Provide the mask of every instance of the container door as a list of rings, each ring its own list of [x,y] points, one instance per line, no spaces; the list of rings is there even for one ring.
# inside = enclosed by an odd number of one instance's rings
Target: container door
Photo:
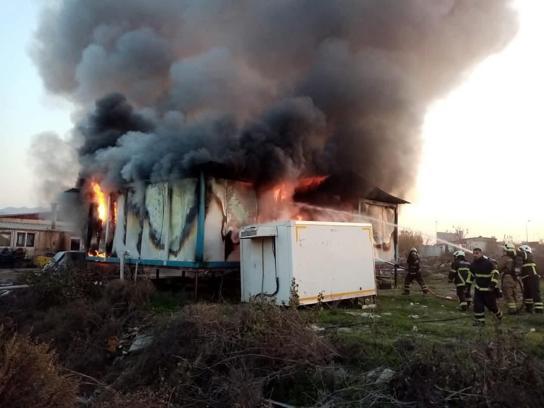
[[[247,251],[244,247],[244,257],[248,257],[243,261],[244,267],[244,298],[248,300],[251,298],[263,296],[272,296],[276,294],[277,290],[277,276],[275,246],[275,237],[265,237],[247,240]]]

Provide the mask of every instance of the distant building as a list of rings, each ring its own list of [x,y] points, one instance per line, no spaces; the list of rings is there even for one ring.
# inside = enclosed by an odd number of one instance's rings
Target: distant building
[[[9,214],[0,214],[0,253],[16,252],[19,256],[28,259],[43,255],[49,255],[62,250],[83,250],[83,244],[80,229],[71,221],[77,218],[72,209],[78,207],[73,204],[78,197],[78,190],[69,190],[59,196],[60,206],[53,204],[51,211],[32,212]]]
[[[459,231],[455,232],[437,232],[437,241],[436,246],[440,248],[442,254],[447,253],[452,253],[458,249],[457,246],[462,246],[464,237],[463,236],[463,231]]]
[[[431,257],[439,257],[444,254],[444,251],[442,247],[438,245],[422,245],[419,249],[420,254],[421,256],[426,258]]]
[[[24,258],[32,258],[36,256],[51,254],[63,250],[80,250],[81,246],[81,238],[70,223],[63,221],[57,221],[55,211],[48,213],[33,213],[9,215],[4,215],[0,216],[0,251],[10,250],[12,251],[17,250],[24,253]]]
[[[480,248],[486,254],[490,256],[495,256],[500,255],[498,243],[496,238],[492,237],[484,237],[481,236],[477,237],[465,238],[463,241],[465,245],[468,249]]]

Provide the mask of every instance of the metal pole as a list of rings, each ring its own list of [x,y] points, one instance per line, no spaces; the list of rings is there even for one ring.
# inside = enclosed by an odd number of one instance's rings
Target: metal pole
[[[165,207],[163,217],[165,228],[166,228],[164,240],[164,244],[165,250],[163,264],[166,266],[169,258],[170,238],[170,222],[171,214],[170,191],[170,186],[168,182],[166,185],[165,203]]]
[[[196,262],[201,263],[204,261],[204,254],[205,232],[205,218],[206,184],[204,174],[201,170],[199,177],[198,217],[197,220],[197,233],[195,253],[195,258]]]
[[[125,253],[122,253],[120,259],[120,267],[119,278],[120,280],[124,280],[124,275],[125,257]]]
[[[105,228],[106,228],[105,232],[104,245],[104,256],[106,259],[108,255],[107,253],[107,249],[109,236],[110,220],[110,214],[111,196],[109,193],[107,196],[106,214],[106,218],[105,222],[106,224]]]
[[[398,209],[398,205],[396,205],[394,211],[394,222],[395,226],[394,233],[394,258],[395,262],[394,269],[394,286],[395,290],[397,288],[398,278],[398,270],[397,266],[399,261],[398,244],[399,238],[399,229],[398,225],[399,221]]]

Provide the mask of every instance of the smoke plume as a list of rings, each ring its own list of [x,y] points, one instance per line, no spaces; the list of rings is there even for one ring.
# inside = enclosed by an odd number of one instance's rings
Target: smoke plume
[[[36,192],[41,203],[45,204],[49,204],[57,201],[58,196],[63,190],[73,187],[77,178],[78,158],[73,147],[55,133],[51,132],[45,132],[35,136],[31,144],[29,153],[31,166],[38,182],[36,184]]]
[[[99,1],[65,0],[44,11],[32,53],[48,90],[77,102],[89,115],[77,125],[74,138],[80,140],[79,157],[83,175],[98,175],[112,185],[141,180],[163,180],[186,175],[203,166],[222,175],[239,177],[265,186],[286,178],[308,175],[354,173],[394,193],[406,193],[412,186],[417,171],[420,146],[419,133],[427,106],[460,82],[477,62],[506,46],[517,30],[517,20],[508,0],[300,0],[253,0],[237,1],[163,0]]]

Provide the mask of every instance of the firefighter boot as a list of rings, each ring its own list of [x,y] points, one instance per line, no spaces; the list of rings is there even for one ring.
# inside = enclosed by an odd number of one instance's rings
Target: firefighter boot
[[[502,319],[503,315],[501,311],[500,310],[496,312],[495,315],[496,318],[498,323],[501,323],[502,321]]]
[[[477,326],[482,327],[480,326],[485,326],[485,312],[474,312],[474,319],[473,326]]]
[[[533,312],[533,300],[531,297],[530,299],[526,299],[524,300],[525,308],[527,313],[532,314]]]
[[[506,303],[507,309],[507,311],[509,315],[514,315],[518,313],[518,311],[517,304],[514,302],[516,301],[509,301]]]

